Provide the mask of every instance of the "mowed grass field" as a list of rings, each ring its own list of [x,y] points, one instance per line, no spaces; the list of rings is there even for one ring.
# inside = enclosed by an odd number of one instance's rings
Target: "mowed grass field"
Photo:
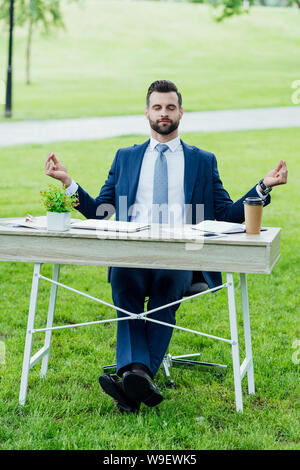
[[[166,399],[154,410],[143,405],[138,415],[122,415],[115,410],[112,399],[100,391],[98,380],[102,365],[115,362],[116,328],[114,324],[92,326],[54,332],[48,372],[45,381],[39,378],[40,365],[35,365],[30,374],[28,398],[25,407],[18,406],[18,397],[33,265],[24,263],[0,263],[0,338],[6,349],[5,364],[0,365],[0,449],[281,449],[299,449],[299,352],[294,347],[299,336],[299,220],[298,213],[300,164],[299,159],[300,135],[296,129],[227,133],[191,134],[182,136],[186,142],[214,152],[218,158],[220,174],[233,199],[240,197],[282,158],[288,162],[289,182],[287,186],[275,188],[272,193],[272,204],[264,209],[263,225],[282,227],[281,258],[271,275],[249,275],[248,280],[256,390],[256,395],[246,396],[247,382],[243,382],[244,400],[244,414],[235,412],[233,377],[230,345],[178,331],[173,334],[170,351],[178,354],[200,352],[204,361],[228,364],[228,373],[222,378],[201,371],[173,369],[172,375],[177,385],[176,389],[164,388],[165,378],[161,369],[156,380]],[[115,152],[119,148],[143,141],[143,137],[130,136],[99,141],[37,145],[1,149],[1,183],[0,187],[1,217],[45,214],[39,202],[39,191],[51,181],[43,173],[44,158],[49,151],[55,151],[75,179],[92,195],[96,195],[106,176]],[[222,291],[182,305],[177,314],[177,324],[220,336],[230,337],[226,293]],[[55,320],[56,325],[111,318],[113,314],[108,309],[67,291],[59,290]],[[90,294],[111,302],[111,290],[106,281],[106,267],[65,266],[61,269],[61,281]],[[36,328],[45,326],[49,286],[41,282]],[[240,354],[244,358],[242,319],[239,290],[237,290],[239,336],[241,345]],[[43,345],[43,335],[34,335],[34,352]],[[51,275],[52,266],[46,265],[41,270],[46,275]],[[236,288],[240,282],[235,275]]]
[[[200,4],[138,1],[140,2],[85,0],[81,7],[64,1],[63,7],[66,30],[53,31],[49,37],[34,34],[32,49],[32,85],[25,86],[25,47],[26,29],[15,29],[13,73],[14,90],[13,103],[13,119],[19,120],[114,115],[139,114],[143,112],[146,91],[151,82],[158,79],[169,79],[175,82],[183,94],[185,111],[284,106],[290,106],[292,92],[291,83],[300,77],[299,59],[300,37],[300,13],[295,9],[254,7],[250,13],[229,19],[219,24],[214,19],[215,10]],[[7,54],[7,31],[0,29],[0,80],[6,80]]]

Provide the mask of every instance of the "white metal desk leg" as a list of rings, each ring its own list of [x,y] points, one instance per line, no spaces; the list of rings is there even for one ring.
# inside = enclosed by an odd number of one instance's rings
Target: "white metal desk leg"
[[[57,288],[59,287],[55,284],[51,284],[51,289],[49,302],[47,322],[47,328],[52,328],[56,302]],[[45,377],[48,367],[49,356],[51,343],[52,334],[52,330],[48,330],[50,331],[46,331],[45,338],[44,349],[47,351],[42,360],[41,373],[41,377]],[[53,274],[52,279],[58,283],[59,278],[60,266],[61,265],[57,264],[53,266]]]
[[[243,412],[243,404],[241,383],[240,364],[239,352],[238,337],[237,325],[236,314],[236,309],[234,287],[234,281],[232,273],[227,273],[228,291],[228,296],[229,314],[230,320],[231,340],[233,341],[232,346],[233,371],[234,375],[235,397],[236,401],[236,410]]]
[[[38,292],[39,284],[39,277],[41,268],[41,264],[35,264],[34,267],[31,292],[28,318],[26,336],[24,354],[21,381],[19,397],[19,402],[21,405],[25,405],[26,398],[27,392],[28,376],[30,368],[31,353],[32,343],[32,330],[34,327],[36,308]]]
[[[245,343],[246,357],[247,368],[248,388],[248,394],[255,394],[254,378],[253,359],[252,353],[251,334],[250,326],[249,305],[248,301],[247,280],[245,273],[240,273],[240,278],[242,301],[243,316],[244,332]]]

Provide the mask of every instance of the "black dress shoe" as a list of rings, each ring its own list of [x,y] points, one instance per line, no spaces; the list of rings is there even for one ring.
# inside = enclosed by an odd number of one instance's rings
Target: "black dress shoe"
[[[125,394],[132,400],[140,401],[151,407],[158,405],[163,399],[162,395],[148,374],[141,370],[139,371],[128,371],[123,374],[123,389]]]
[[[126,395],[123,390],[121,381],[118,381],[118,377],[113,375],[107,374],[102,374],[99,378],[99,382],[104,392],[111,396],[115,400],[117,408],[122,412],[126,412],[128,413],[138,411],[140,406],[140,402],[138,400],[134,400],[127,396]]]

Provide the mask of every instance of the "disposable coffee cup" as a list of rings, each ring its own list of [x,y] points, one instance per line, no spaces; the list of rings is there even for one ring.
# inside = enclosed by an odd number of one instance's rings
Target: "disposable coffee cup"
[[[259,234],[261,226],[262,219],[263,205],[264,204],[262,199],[258,197],[248,197],[243,201],[246,226],[246,234]]]

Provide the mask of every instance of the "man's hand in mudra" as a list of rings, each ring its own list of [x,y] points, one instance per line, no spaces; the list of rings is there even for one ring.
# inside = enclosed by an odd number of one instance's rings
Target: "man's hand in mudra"
[[[56,158],[54,153],[49,153],[47,158],[45,162],[45,174],[53,178],[60,180],[66,187],[70,186],[72,182],[72,178],[69,175],[67,170]]]
[[[285,161],[280,160],[280,161],[277,166],[277,167],[272,170],[264,177],[263,182],[267,187],[271,187],[287,183],[287,177],[288,173],[287,166]]]

